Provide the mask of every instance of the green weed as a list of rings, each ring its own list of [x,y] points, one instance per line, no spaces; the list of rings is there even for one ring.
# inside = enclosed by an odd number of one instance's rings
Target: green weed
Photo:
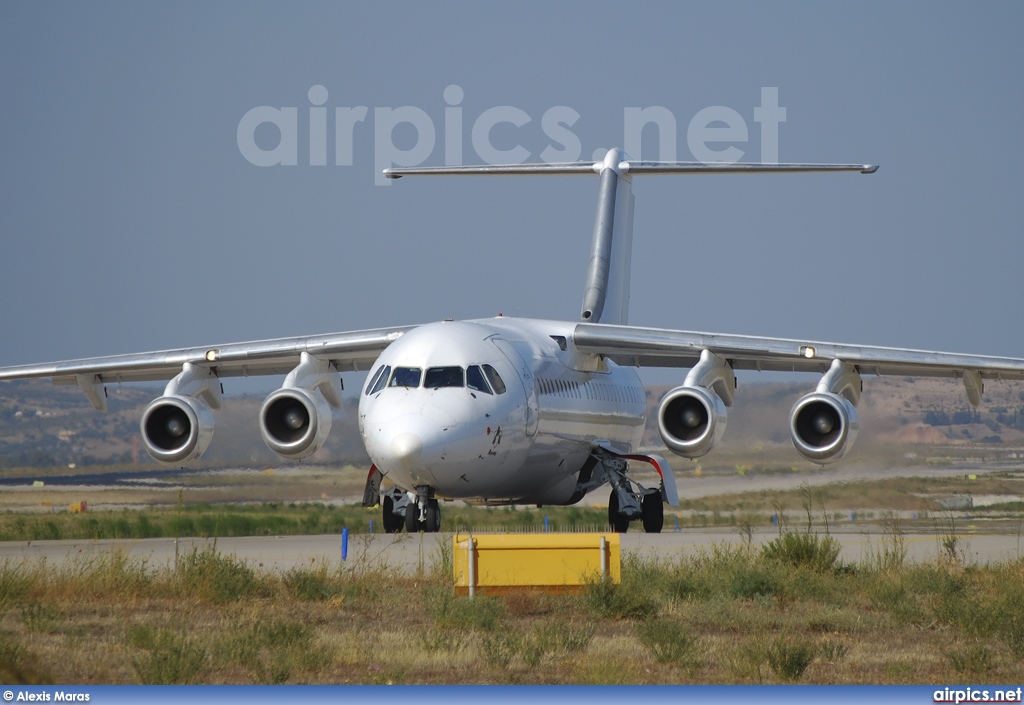
[[[129,628],[127,635],[127,642],[130,650],[129,660],[141,684],[150,685],[188,684],[198,682],[207,666],[208,660],[206,649],[194,639],[183,631],[165,628],[156,628],[144,625],[136,625]]]
[[[317,568],[293,568],[283,575],[282,581],[292,595],[301,601],[325,601],[344,594],[343,584],[337,576],[329,574],[325,564]]]
[[[49,602],[38,601],[25,603],[20,608],[20,618],[29,632],[52,633],[58,630],[58,626],[63,624],[67,616],[67,610]]]
[[[597,578],[586,583],[582,594],[583,604],[593,615],[603,619],[644,619],[657,615],[662,600],[652,585],[644,585],[640,580],[628,580],[624,578],[621,584],[616,585],[608,578],[603,579]]]
[[[828,637],[823,639],[819,646],[818,652],[823,660],[832,663],[837,663],[845,659],[849,652],[849,647],[847,643],[835,637]]]
[[[36,685],[54,683],[53,678],[40,667],[37,656],[31,651],[13,639],[13,637],[5,632],[0,632],[0,683],[15,685]]]
[[[267,586],[247,564],[232,556],[225,556],[218,553],[214,546],[203,549],[195,548],[181,559],[176,570],[178,593],[184,596],[197,597],[216,603],[225,603],[268,594]]]
[[[693,658],[696,644],[696,640],[691,631],[676,620],[664,619],[650,619],[639,624],[637,628],[637,635],[640,641],[651,653],[657,662],[681,665],[686,661]]]
[[[769,645],[765,653],[766,660],[773,672],[782,680],[793,682],[800,680],[806,670],[817,655],[817,650],[814,645],[809,642],[795,638],[778,638]]]
[[[992,650],[984,644],[976,643],[946,652],[945,655],[954,673],[965,679],[979,679],[988,675],[995,667],[995,660]]]
[[[429,615],[438,627],[468,630],[494,631],[505,614],[505,605],[500,599],[491,597],[476,597],[472,599],[455,595],[449,586],[428,588],[423,594]]]
[[[785,531],[762,548],[762,555],[765,559],[789,564],[794,566],[807,567],[820,572],[830,571],[835,568],[841,546],[830,536],[821,536],[816,533],[795,531]]]

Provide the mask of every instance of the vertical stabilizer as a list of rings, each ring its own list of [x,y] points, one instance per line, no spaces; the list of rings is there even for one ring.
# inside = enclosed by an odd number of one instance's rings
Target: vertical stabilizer
[[[623,167],[628,165],[622,152],[616,148],[609,151],[603,162],[594,166],[601,176],[590,260],[588,264],[581,316],[581,320],[594,323],[623,324],[628,323],[634,197],[631,191],[631,180]]]

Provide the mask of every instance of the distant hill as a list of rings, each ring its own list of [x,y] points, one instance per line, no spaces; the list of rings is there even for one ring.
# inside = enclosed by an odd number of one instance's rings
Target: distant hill
[[[155,464],[139,444],[139,421],[145,406],[162,392],[160,388],[110,385],[107,414],[95,411],[77,387],[54,386],[48,381],[32,381],[0,383],[0,468],[132,464],[136,456],[140,464]],[[855,450],[881,446],[947,445],[1024,446],[1024,383],[987,382],[984,407],[976,411],[969,406],[959,380],[894,378],[866,378],[859,411],[861,430]],[[735,406],[729,410],[728,428],[721,447],[722,451],[742,452],[774,447],[789,448],[788,414],[795,401],[814,387],[806,382],[794,383],[742,383],[737,390]],[[263,396],[248,395],[225,398],[224,409],[215,413],[216,433],[203,462],[210,465],[279,465],[282,461],[264,446],[255,421]],[[357,431],[357,397],[346,397],[343,409],[336,414],[328,443],[312,458],[319,462],[344,462],[361,466],[369,463]],[[658,403],[670,386],[647,389],[649,416],[644,444],[649,447],[661,446],[655,415]]]

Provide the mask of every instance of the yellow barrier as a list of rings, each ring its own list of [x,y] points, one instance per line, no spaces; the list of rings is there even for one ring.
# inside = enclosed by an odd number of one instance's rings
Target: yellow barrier
[[[589,582],[605,577],[617,585],[621,581],[620,538],[617,533],[593,534],[510,534],[454,535],[453,540],[453,568],[456,594],[503,594],[524,589],[531,589],[552,593],[578,592]]]

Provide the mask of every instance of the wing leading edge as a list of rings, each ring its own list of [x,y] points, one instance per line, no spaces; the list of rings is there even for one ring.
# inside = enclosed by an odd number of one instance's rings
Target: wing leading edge
[[[98,357],[39,364],[0,368],[0,381],[33,378],[52,378],[55,384],[81,384],[80,378],[87,378],[99,383],[113,383],[168,380],[178,375],[186,364],[208,369],[218,377],[230,377],[287,374],[295,368],[304,353],[331,365],[338,371],[365,371],[384,349],[416,325],[309,336],[263,340],[220,345]]]
[[[802,340],[649,328],[580,323],[575,328],[574,343],[581,352],[602,355],[620,364],[634,366],[691,367],[697,364],[704,349],[728,361],[732,368],[745,370],[826,372],[835,359],[854,365],[860,374],[946,377],[964,379],[973,404],[981,401],[972,394],[970,382],[985,379],[1024,380],[1024,359],[873,346],[864,346]]]

